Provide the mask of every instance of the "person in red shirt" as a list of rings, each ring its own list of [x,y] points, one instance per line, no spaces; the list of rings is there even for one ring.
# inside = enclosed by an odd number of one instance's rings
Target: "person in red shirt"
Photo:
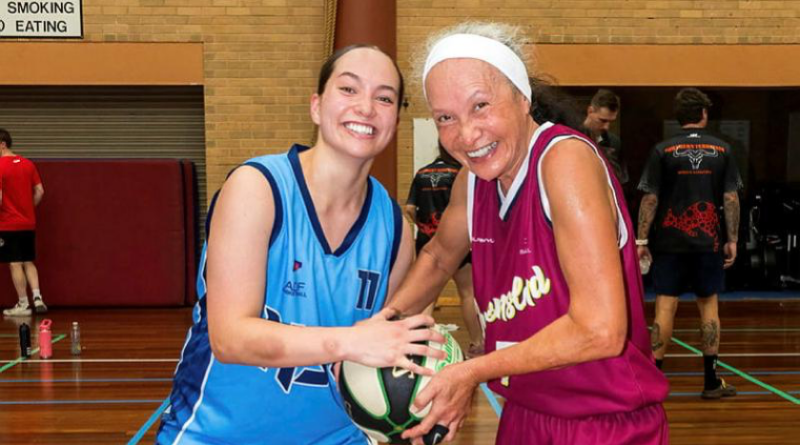
[[[0,262],[9,264],[12,278],[19,300],[15,306],[3,311],[4,316],[29,316],[32,311],[28,301],[27,288],[29,284],[33,295],[33,308],[36,313],[45,313],[47,308],[42,298],[39,286],[38,272],[34,262],[36,254],[35,249],[35,208],[44,196],[44,189],[39,174],[33,162],[13,152],[11,148],[13,143],[10,133],[0,127]]]

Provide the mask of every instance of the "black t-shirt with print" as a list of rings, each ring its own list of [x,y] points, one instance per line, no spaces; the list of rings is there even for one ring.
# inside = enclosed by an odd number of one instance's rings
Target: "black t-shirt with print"
[[[743,185],[729,144],[699,128],[681,129],[679,134],[656,145],[648,160],[638,188],[647,193],[655,193],[658,197],[658,206],[650,237],[650,247],[655,252],[681,253],[686,252],[717,252],[727,237],[721,233],[724,218],[721,212],[724,193],[739,190]]]
[[[426,241],[433,237],[443,213],[449,203],[452,186],[460,168],[459,164],[451,164],[438,157],[434,162],[420,169],[413,180],[406,205],[414,205],[417,209],[416,214],[417,226],[419,231],[418,236]]]
[[[627,165],[623,155],[620,137],[614,134],[609,132],[603,132],[595,143],[603,152],[619,182],[624,185],[629,182],[629,177]]]

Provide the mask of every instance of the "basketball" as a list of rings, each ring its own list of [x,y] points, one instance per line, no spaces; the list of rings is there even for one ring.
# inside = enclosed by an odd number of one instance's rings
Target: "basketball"
[[[430,405],[418,412],[413,412],[413,402],[416,396],[430,382],[430,377],[417,375],[405,369],[396,367],[376,368],[346,361],[342,365],[339,380],[339,389],[344,400],[346,410],[357,426],[371,438],[379,442],[391,444],[406,444],[410,442],[400,437],[404,430],[417,426],[430,410]],[[413,361],[423,367],[437,372],[447,365],[463,361],[463,354],[458,344],[449,332],[437,324],[433,328],[445,337],[445,344],[429,343],[431,347],[445,351],[447,355],[442,360],[419,356],[411,356]],[[447,429],[438,425],[428,435],[439,434],[439,439],[443,439]],[[431,439],[426,437],[426,444]]]

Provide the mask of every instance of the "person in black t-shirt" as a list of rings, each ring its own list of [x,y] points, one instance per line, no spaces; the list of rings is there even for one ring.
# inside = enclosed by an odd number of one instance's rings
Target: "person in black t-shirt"
[[[440,148],[439,156],[431,163],[421,168],[416,174],[413,180],[406,205],[406,212],[412,221],[417,225],[418,231],[416,242],[417,254],[425,244],[432,238],[436,231],[443,213],[449,202],[453,183],[461,167],[448,153]]]
[[[440,220],[449,202],[452,187],[461,166],[439,143],[439,155],[433,162],[420,169],[413,180],[405,208],[406,215],[415,223],[418,229],[416,243],[417,255],[427,242],[432,238],[436,231]],[[472,283],[472,276],[471,255],[467,254],[460,267],[453,277],[461,300],[462,313],[470,338],[470,345],[467,353],[468,357],[483,354],[483,336],[474,295]]]
[[[718,293],[722,290],[724,277],[723,269],[730,267],[736,259],[739,221],[739,206],[738,191],[743,185],[729,144],[705,131],[711,102],[705,94],[693,87],[680,90],[675,99],[675,113],[682,130],[679,134],[656,145],[647,163],[638,187],[645,193],[640,205],[637,246],[643,273],[651,261],[653,265],[653,282],[657,296],[655,320],[651,334],[652,348],[660,369],[672,334],[674,317],[678,304],[678,295],[688,291],[695,292],[700,313],[705,375],[703,398],[712,399],[736,395],[736,389],[717,376],[716,367],[719,346],[720,324],[718,313]],[[725,234],[723,239],[720,208],[724,208]]]
[[[622,153],[621,139],[609,131],[610,125],[617,119],[620,109],[620,98],[609,89],[599,89],[592,98],[587,110],[586,117],[583,124],[593,140],[604,153],[620,183],[624,185],[630,181],[626,163]]]

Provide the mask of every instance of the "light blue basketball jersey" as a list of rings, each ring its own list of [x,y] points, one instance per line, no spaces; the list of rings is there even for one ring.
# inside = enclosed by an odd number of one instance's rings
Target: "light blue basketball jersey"
[[[266,288],[262,318],[276,322],[307,326],[349,326],[378,312],[384,303],[391,269],[398,251],[403,223],[399,208],[380,183],[370,177],[366,199],[360,215],[340,247],[332,252],[324,236],[300,166],[298,153],[307,148],[295,145],[287,154],[256,157],[245,164],[259,169],[270,182],[275,202],[275,221],[269,249]],[[358,444],[367,444],[366,437],[354,425],[345,412],[328,365],[278,369],[220,363],[215,359],[209,344],[206,314],[206,250],[204,246],[197,286],[199,300],[193,312],[194,323],[188,334],[175,375],[170,407],[163,415],[157,438],[159,444]]]

